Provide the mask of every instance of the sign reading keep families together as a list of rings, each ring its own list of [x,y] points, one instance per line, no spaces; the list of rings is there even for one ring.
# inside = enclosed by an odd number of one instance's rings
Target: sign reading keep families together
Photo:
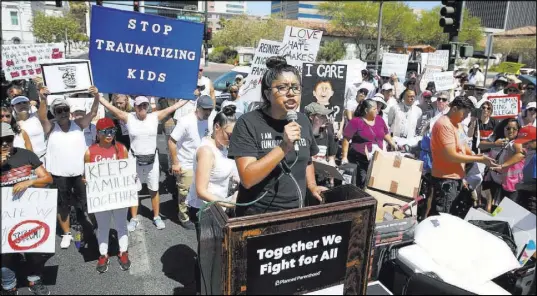
[[[125,11],[98,6],[92,6],[91,32],[89,53],[95,85],[104,93],[118,93],[138,95],[150,95],[171,98],[194,99],[194,93],[197,83],[197,74],[199,70],[203,30],[203,24],[146,14]]]

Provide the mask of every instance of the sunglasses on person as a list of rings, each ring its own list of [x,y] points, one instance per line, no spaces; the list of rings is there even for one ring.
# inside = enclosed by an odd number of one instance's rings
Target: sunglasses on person
[[[438,98],[439,101],[446,102],[448,101],[448,98]]]
[[[64,113],[68,113],[70,112],[70,108],[68,107],[60,107],[55,109],[55,114],[58,115]]]
[[[484,106],[480,108],[483,110],[490,110],[493,109],[487,106]]]
[[[537,110],[536,108],[528,108],[527,111],[532,112],[536,112]]]
[[[533,87],[527,87],[526,90],[529,91],[533,91],[536,89]]]
[[[518,89],[510,88],[506,90],[508,94],[509,93],[518,93]]]
[[[2,145],[3,146],[7,144],[12,144],[14,142],[14,138],[16,137],[13,136],[5,136],[0,138],[0,142]]]
[[[199,69],[199,72],[203,72],[203,69]]]
[[[107,135],[105,136],[114,135],[116,132],[116,128],[108,128],[106,129],[100,130],[97,132],[101,135]]]
[[[510,131],[518,131],[518,128],[514,127],[505,127],[505,130]]]
[[[16,102],[15,106],[20,105],[27,105],[30,103],[27,101],[22,101],[17,103]]]
[[[10,119],[11,117],[11,115],[9,114],[3,114],[2,113],[1,118],[6,118]]]

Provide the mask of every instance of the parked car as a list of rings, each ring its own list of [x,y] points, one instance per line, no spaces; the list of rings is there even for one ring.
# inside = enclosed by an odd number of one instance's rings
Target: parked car
[[[230,85],[234,82],[236,76],[240,74],[241,75],[242,75],[245,79],[250,71],[250,67],[248,66],[238,66],[227,72],[218,77],[213,83],[213,84],[215,91],[215,95],[218,96],[222,94],[222,92],[225,92],[229,86]]]

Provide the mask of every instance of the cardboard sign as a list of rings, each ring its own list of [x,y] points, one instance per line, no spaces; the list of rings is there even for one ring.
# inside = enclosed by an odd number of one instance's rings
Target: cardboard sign
[[[15,253],[55,253],[55,236],[57,216],[57,189],[45,189],[29,188],[19,194],[13,195],[13,187],[2,187],[2,246],[1,250],[2,254]]]
[[[249,295],[269,294],[276,295],[289,295],[304,291],[309,291],[341,281],[345,278],[347,255],[349,245],[351,222],[342,222],[306,228],[270,235],[251,237],[247,238],[247,286]]]
[[[93,213],[135,206],[138,206],[138,191],[136,165],[136,161],[133,157],[128,159],[112,160],[98,160],[98,162],[85,164],[85,171],[87,198],[88,212]]]
[[[516,75],[520,74],[520,70],[524,65],[525,64],[510,62],[502,62],[497,68],[497,72],[504,73],[512,74],[516,74]]]
[[[278,55],[280,49],[281,43],[276,41],[261,39],[256,50],[252,63],[250,67],[250,71],[248,75],[245,79],[245,81],[239,92],[240,99],[248,102],[257,101],[262,101],[261,94],[261,81],[263,76],[266,71],[266,62],[267,58]]]
[[[436,91],[440,91],[454,89],[455,87],[455,78],[452,76],[454,75],[453,71],[448,71],[444,72],[435,72],[432,74],[435,85]]]
[[[433,73],[437,73],[442,71],[442,68],[437,66],[427,66],[424,70],[424,71],[421,77],[420,84],[420,88],[422,92],[426,90],[427,84],[432,81],[434,82]]]
[[[40,64],[54,60],[60,61],[64,59],[63,45],[60,43],[43,43],[39,44],[18,44],[2,45],[2,54],[1,67],[4,71],[6,80],[11,81],[17,79],[29,79],[41,74],[41,69]]]
[[[312,102],[320,103],[330,109],[335,110],[329,117],[329,123],[336,123],[335,130],[337,131],[343,115],[345,94],[345,89],[347,69],[347,65],[327,64],[319,64],[303,63],[302,82],[303,87],[302,91],[301,106],[300,105],[301,112],[304,112],[304,108]]]
[[[383,56],[382,61],[381,76],[388,77],[395,73],[399,77],[403,78],[407,76],[406,75],[408,65],[409,57],[407,54],[384,53]]]
[[[520,95],[516,94],[511,95],[497,96],[488,96],[487,99],[492,103],[493,107],[493,112],[491,116],[494,118],[503,118],[516,117],[520,112]]]
[[[300,74],[302,71],[302,63],[314,63],[316,60],[317,54],[319,50],[323,32],[318,30],[314,30],[296,27],[288,26],[287,25],[279,55],[286,56],[287,63],[296,67]]]
[[[102,93],[117,93],[172,98],[195,99],[194,92],[197,85],[197,76],[199,71],[203,32],[203,24],[152,15],[109,8],[93,5],[92,10],[91,31],[89,55],[95,80],[95,84]]]
[[[429,53],[424,57],[421,58],[427,60],[423,62],[424,65],[429,66],[437,66],[441,67],[445,70],[449,69],[448,68],[449,60],[449,51],[447,50],[438,50],[433,53]]]
[[[41,67],[43,75],[43,80],[51,94],[63,94],[75,92],[86,91],[93,85],[93,80],[89,61],[80,61],[76,62],[67,62],[46,64],[42,64]]]

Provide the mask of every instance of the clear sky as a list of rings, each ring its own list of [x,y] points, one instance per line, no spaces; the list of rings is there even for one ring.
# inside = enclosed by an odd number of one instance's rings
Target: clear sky
[[[271,7],[271,1],[246,1],[248,8],[248,14],[253,15],[257,15],[261,16],[266,15],[270,15]],[[441,1],[405,1],[411,8],[422,9],[430,9],[437,5],[441,5]]]

